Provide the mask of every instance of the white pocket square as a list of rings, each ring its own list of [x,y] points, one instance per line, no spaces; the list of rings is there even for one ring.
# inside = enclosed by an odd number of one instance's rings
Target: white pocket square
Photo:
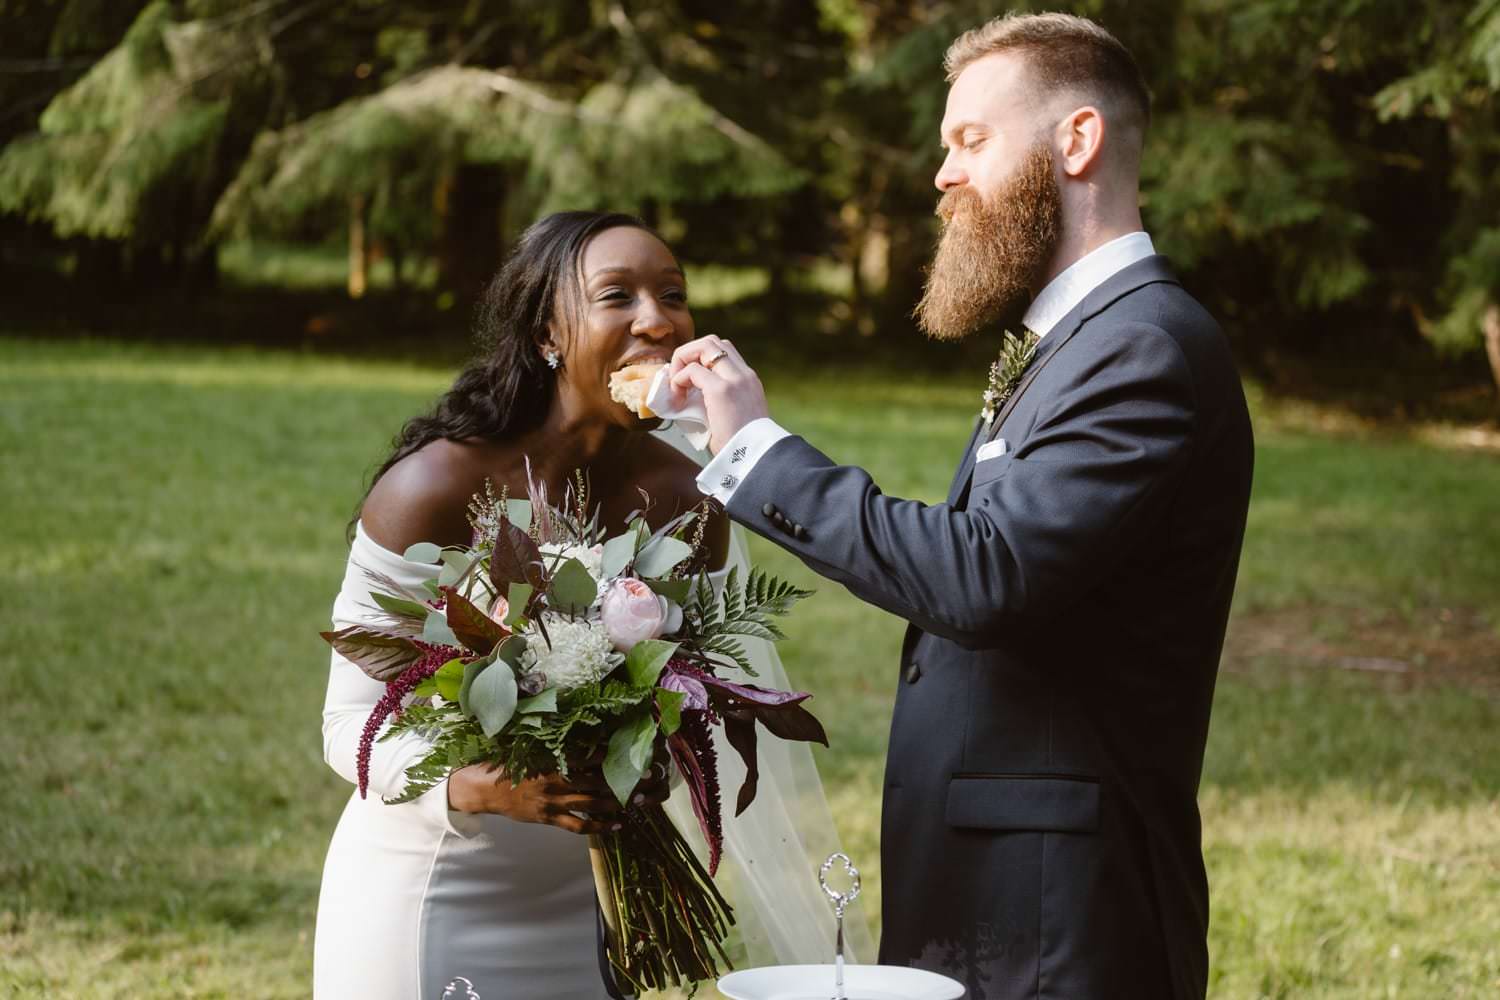
[[[1010,449],[1007,440],[1003,438],[998,438],[980,446],[976,453],[976,463],[1008,454]]]

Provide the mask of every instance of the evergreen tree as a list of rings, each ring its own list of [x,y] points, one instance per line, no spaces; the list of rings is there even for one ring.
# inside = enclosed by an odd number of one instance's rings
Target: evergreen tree
[[[1500,165],[1500,113],[1500,0],[1452,1],[1432,5],[1414,32],[1434,58],[1414,65],[1411,72],[1382,89],[1373,100],[1382,121],[1442,123],[1442,131],[1433,144],[1433,181],[1444,180],[1452,203],[1439,236],[1439,272],[1428,271],[1435,283],[1411,298],[1417,326],[1444,352],[1465,352],[1483,344],[1494,380],[1500,387],[1500,193],[1493,182]],[[1423,305],[1432,307],[1438,315],[1432,319]]]

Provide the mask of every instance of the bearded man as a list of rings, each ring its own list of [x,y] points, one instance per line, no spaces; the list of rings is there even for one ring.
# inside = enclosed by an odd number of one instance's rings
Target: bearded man
[[[741,523],[773,540],[858,596],[907,620],[883,797],[881,962],[939,970],[965,982],[972,1000],[1202,998],[1206,992],[1208,899],[1196,799],[1214,686],[1246,519],[1253,444],[1243,392],[1221,329],[1179,283],[1142,228],[1138,192],[1140,155],[1149,117],[1149,95],[1131,54],[1102,27],[1077,17],[1049,14],[999,18],[956,39],[946,56],[950,87],[940,136],[948,154],[936,176],[944,232],[916,318],[932,337],[967,337],[1024,306],[1024,329],[1008,339],[945,504],[929,505],[884,495],[864,470],[840,465],[770,420],[760,381],[731,343],[709,336],[677,350],[672,385],[703,391],[715,455],[698,484]]]

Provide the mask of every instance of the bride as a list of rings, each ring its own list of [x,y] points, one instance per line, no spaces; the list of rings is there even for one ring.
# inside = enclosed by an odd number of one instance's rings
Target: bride
[[[467,501],[488,479],[519,497],[527,495],[527,470],[557,498],[581,471],[606,528],[623,526],[647,493],[652,528],[701,503],[688,446],[610,399],[609,376],[624,365],[669,359],[674,349],[695,336],[685,276],[668,247],[642,221],[620,214],[564,212],[542,219],[525,232],[483,297],[480,327],[488,352],[462,372],[431,414],[408,421],[359,509],[342,589],[332,610],[335,629],[372,618],[367,569],[416,587],[437,569],[400,556],[413,543],[468,544]],[[475,993],[484,998],[602,998],[614,990],[600,957],[593,881],[584,836],[613,826],[617,805],[598,771],[512,783],[506,775],[482,765],[466,767],[409,804],[385,805],[403,786],[405,768],[427,752],[419,735],[374,744],[366,799],[353,792],[335,831],[324,868],[315,939],[314,997],[408,1000]],[[761,740],[759,795],[746,814],[725,823],[726,863],[719,878],[736,908],[739,964],[827,962],[832,946],[831,917],[818,892],[813,866],[839,845],[807,745]],[[360,734],[384,687],[334,653],[323,715],[324,759],[353,784]],[[716,566],[745,565],[744,544],[720,512],[705,535]],[[755,650],[759,684],[790,688],[773,650],[763,643]],[[744,770],[736,753],[719,753],[724,789],[736,788]],[[697,826],[679,795],[667,804],[679,827],[690,837]],[[872,956],[867,931],[856,925],[851,951]],[[636,793],[659,800],[667,791],[660,779]]]

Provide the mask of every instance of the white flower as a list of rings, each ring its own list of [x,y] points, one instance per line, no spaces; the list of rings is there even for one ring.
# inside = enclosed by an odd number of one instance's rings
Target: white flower
[[[527,631],[528,646],[521,659],[522,674],[537,671],[546,677],[548,687],[573,688],[598,681],[624,659],[615,650],[601,622],[577,621],[548,614],[545,620],[547,635],[551,640],[551,649],[539,630],[532,626]]]
[[[602,563],[603,545],[597,545],[589,547],[548,542],[538,546],[550,566],[556,557],[559,563],[571,559],[577,559],[595,580],[599,581],[602,571]]]

